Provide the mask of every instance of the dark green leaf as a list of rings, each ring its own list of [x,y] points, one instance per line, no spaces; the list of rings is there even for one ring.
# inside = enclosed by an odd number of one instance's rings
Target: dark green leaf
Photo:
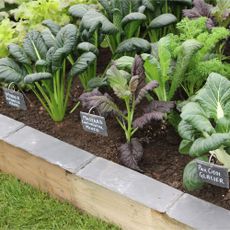
[[[133,51],[137,53],[142,52],[147,52],[151,49],[151,45],[150,44],[147,40],[140,38],[133,38],[126,40],[119,44],[118,49],[117,47],[116,53],[122,53],[129,52],[133,52]]]
[[[146,16],[143,14],[138,12],[134,12],[132,13],[131,13],[125,16],[122,20],[122,22],[121,22],[123,27],[129,23],[136,21],[139,21],[140,23],[146,20]]]
[[[58,33],[56,37],[56,42],[55,47],[56,49],[53,55],[52,62],[52,66],[53,70],[57,70],[55,69],[61,68],[63,60],[73,51],[76,45],[77,39],[77,28],[76,26],[72,24],[67,24],[69,25],[64,26]]]
[[[81,18],[86,14],[88,10],[92,9],[92,6],[91,5],[83,4],[77,4],[75,5],[70,7],[68,13],[69,11],[69,14],[77,18]]]
[[[24,49],[19,46],[15,44],[10,44],[8,47],[10,55],[18,62],[23,64],[27,64],[30,65],[31,63],[30,59],[29,59],[24,50]]]
[[[24,40],[23,47],[26,53],[30,58],[32,60],[36,62],[37,60],[41,59],[45,59],[47,51],[47,47],[42,37],[40,32],[36,31],[32,31],[28,33],[27,34]]]
[[[204,137],[199,138],[193,142],[193,143],[190,149],[189,154],[194,157],[195,156],[200,156],[205,153],[207,153],[210,151],[215,150],[223,146],[228,142],[229,142],[230,137],[230,133],[215,133],[210,136],[206,138]]]
[[[45,20],[41,23],[48,28],[49,28],[49,29],[54,36],[56,36],[59,31],[61,28],[61,26],[60,26],[51,20],[49,19],[47,20]]]
[[[78,50],[85,52],[92,52],[96,54],[96,56],[99,52],[96,46],[88,42],[81,42],[77,47]]]
[[[188,140],[182,140],[179,147],[179,151],[181,154],[185,154],[188,155],[189,153],[190,148],[191,148],[193,142]]]
[[[25,76],[24,81],[26,84],[30,84],[41,80],[44,80],[52,78],[52,74],[51,73],[43,72],[39,72],[41,73],[36,73],[30,74]]]
[[[196,159],[195,159],[186,165],[186,166],[183,173],[183,185],[186,190],[191,192],[192,191],[202,188],[204,184],[205,183],[199,178],[198,173],[196,160],[200,159],[198,160],[208,161],[208,158],[205,156],[201,157],[200,157]]]
[[[45,43],[48,48],[55,46],[56,40],[55,36],[53,35],[49,29],[45,29],[47,30],[43,30],[41,33],[42,36]]]
[[[91,64],[96,60],[96,56],[95,54],[91,52],[86,52],[88,53],[83,53],[79,58],[74,64],[70,72],[70,76],[77,76],[82,73],[86,71]]]
[[[164,27],[176,22],[177,20],[177,18],[172,14],[166,13],[168,14],[163,14],[157,17],[152,20],[149,26],[151,29],[160,28]]]
[[[9,83],[14,82],[14,83],[18,83],[22,80],[23,80],[25,74],[22,67],[21,67],[13,60],[9,58],[3,58],[1,59],[0,60],[0,80],[2,80]]]
[[[88,88],[91,89],[99,88],[103,86],[107,85],[107,80],[105,78],[99,77],[95,77],[91,79],[88,83]]]
[[[88,31],[92,31],[92,28],[97,28],[100,23],[101,26],[101,32],[105,34],[113,34],[117,32],[118,30],[115,25],[112,24],[104,15],[100,13],[95,10],[88,10],[86,14],[83,17],[81,23],[81,27],[82,27],[88,30]]]

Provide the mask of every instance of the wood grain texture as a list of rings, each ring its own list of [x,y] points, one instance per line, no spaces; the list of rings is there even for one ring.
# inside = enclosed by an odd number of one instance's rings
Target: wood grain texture
[[[0,170],[13,175],[25,182],[30,184],[38,188],[43,191],[47,192],[51,195],[62,200],[66,200],[81,209],[104,220],[114,223],[126,230],[166,230],[164,229],[176,230],[191,229],[188,227],[170,218],[166,215],[155,211],[120,194],[116,193],[94,183],[67,172],[63,169],[31,154],[23,150],[10,145],[0,140]]]

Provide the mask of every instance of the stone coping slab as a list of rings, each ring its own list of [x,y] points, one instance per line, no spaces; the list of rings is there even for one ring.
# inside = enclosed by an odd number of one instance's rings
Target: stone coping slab
[[[75,173],[93,159],[95,156],[83,150],[73,146],[51,136],[34,129],[27,126],[25,126],[3,139],[5,142],[12,145],[24,150],[36,156],[44,159],[51,163],[59,166],[72,173]],[[1,125],[1,118],[0,120],[0,127]]]
[[[197,229],[206,230],[226,230],[230,229],[230,211],[207,202],[185,193],[167,212],[170,217],[180,221],[189,225]]]
[[[0,115],[0,140],[16,148],[23,150],[29,154],[44,160],[54,165],[57,165],[75,176],[77,181],[79,180],[91,182],[111,192],[118,194],[146,207],[153,212],[164,214],[164,218],[183,224],[178,226],[178,229],[184,229],[193,228],[197,229],[226,230],[230,229],[230,211],[219,207],[210,203],[194,197],[149,177],[127,168],[102,158],[97,157],[92,154],[73,146],[59,140],[7,117]],[[75,192],[69,191],[70,194]],[[83,190],[87,192],[86,188]],[[181,227],[182,225],[188,227]],[[149,227],[144,229],[150,229]]]
[[[180,191],[158,181],[139,173],[135,171],[102,158],[96,158],[89,164],[77,173],[77,174],[85,179],[89,180],[107,188],[111,190],[126,196],[147,206],[153,209],[162,213],[166,212],[167,208],[175,202],[179,197],[183,195],[183,192]]]
[[[25,126],[23,123],[16,121],[8,117],[4,116],[0,114],[0,139],[2,139],[6,137],[12,133],[16,132],[16,131]]]

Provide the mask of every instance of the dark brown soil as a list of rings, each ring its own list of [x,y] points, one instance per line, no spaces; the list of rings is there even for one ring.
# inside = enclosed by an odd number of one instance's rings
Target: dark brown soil
[[[31,105],[28,101],[28,111],[17,110],[5,104],[3,95],[0,89],[0,113],[6,115],[24,123],[27,125],[49,134],[66,142],[79,147],[96,155],[113,161],[119,164],[119,155],[118,148],[124,141],[124,134],[116,122],[113,118],[108,118],[107,121],[109,136],[105,137],[85,132],[81,126],[79,113],[80,109],[78,109],[72,114],[67,113],[65,120],[60,123],[54,123],[49,117],[33,94],[29,93],[26,95],[32,103]],[[137,136],[140,137],[144,148],[144,154],[142,162],[140,164],[141,169],[143,169],[145,174],[167,184],[183,191],[182,180],[182,176],[184,167],[191,159],[188,157],[179,154],[178,149],[180,139],[172,127],[168,126],[166,130],[162,130],[160,123],[154,122],[141,131],[137,132]],[[224,189],[210,185],[206,185],[206,187],[191,194],[193,195],[230,210],[230,190]],[[80,87],[76,84],[74,88],[78,91],[72,94],[76,96],[80,95],[82,91]],[[70,108],[72,108],[75,102],[74,97],[70,104]],[[103,62],[98,66],[103,69]],[[103,61],[110,60],[107,57]]]

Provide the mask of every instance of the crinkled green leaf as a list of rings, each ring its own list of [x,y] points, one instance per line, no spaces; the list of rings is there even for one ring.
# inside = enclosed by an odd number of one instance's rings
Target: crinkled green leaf
[[[36,73],[30,74],[25,76],[24,81],[26,84],[30,84],[34,82],[37,82],[38,81],[52,78],[52,74],[51,73],[43,72],[38,72],[40,73]]]
[[[35,63],[36,68],[37,67],[45,67],[49,65],[49,64],[50,63],[45,60],[41,60],[43,59],[39,60]]]
[[[121,6],[121,8],[123,12],[123,15],[127,15],[131,12],[137,12],[139,7],[141,4],[141,0],[122,0],[121,2],[120,0]]]
[[[86,52],[88,53],[83,53],[74,64],[72,67],[71,71],[70,72],[70,76],[77,76],[82,73],[86,71],[91,64],[96,60],[96,56],[95,54],[91,52]]]
[[[47,47],[42,37],[40,32],[36,31],[30,31],[26,36],[24,40],[23,47],[26,53],[30,58],[32,60],[36,62],[39,59],[45,59],[47,51]]]
[[[133,12],[129,14],[124,17],[121,22],[123,27],[129,23],[136,21],[139,21],[140,23],[146,20],[146,16],[144,14],[137,12]]]
[[[9,45],[8,48],[10,55],[18,62],[24,64],[29,64],[27,65],[31,64],[31,62],[27,55],[26,54],[23,48],[22,49],[19,45],[15,44],[13,44],[13,43]]]
[[[103,7],[106,12],[106,13],[111,20],[112,17],[112,12],[113,8],[111,6],[109,1],[107,0],[98,0],[98,1]]]
[[[61,28],[61,26],[60,26],[56,23],[53,21],[49,19],[45,20],[42,22],[42,25],[46,26],[51,32],[55,37]]]
[[[154,2],[153,2],[150,0],[142,0],[142,4],[149,10],[153,12],[155,11],[155,6]]]
[[[147,40],[140,38],[132,38],[128,39],[119,44],[118,49],[117,47],[116,53],[122,53],[129,52],[133,52],[133,51],[137,53],[142,52],[147,52],[151,49],[151,45],[150,44]]]
[[[61,28],[56,37],[56,42],[55,47],[56,49],[53,55],[52,62],[52,66],[53,70],[55,70],[59,68],[61,68],[63,60],[73,51],[76,45],[77,39],[77,33],[78,31],[76,26],[72,24],[69,24]]]
[[[42,31],[41,34],[45,43],[48,48],[55,46],[56,40],[55,35],[53,35],[49,29],[46,29]]]
[[[96,46],[88,42],[82,42],[78,44],[77,49],[81,51],[88,52],[92,52],[96,54],[96,56],[99,52]]]
[[[71,6],[68,11],[70,15],[71,15],[77,18],[82,18],[88,11],[88,10],[92,9],[92,5],[82,4],[78,4]]]
[[[1,59],[0,60],[0,80],[2,80],[5,82],[12,83],[10,82],[18,83],[23,80],[24,76],[25,76],[25,72],[23,71],[23,67],[21,67],[13,60],[9,58],[3,58]]]
[[[157,17],[152,20],[149,26],[152,29],[161,28],[169,25],[176,22],[177,20],[177,19],[174,15],[169,13],[164,13],[166,14],[161,14],[161,15]]]
[[[91,28],[97,28],[100,23],[101,26],[101,32],[105,34],[113,34],[117,32],[118,30],[103,14],[98,12],[95,10],[88,10],[84,15],[81,22],[81,27],[82,27],[92,32],[93,29]]]

